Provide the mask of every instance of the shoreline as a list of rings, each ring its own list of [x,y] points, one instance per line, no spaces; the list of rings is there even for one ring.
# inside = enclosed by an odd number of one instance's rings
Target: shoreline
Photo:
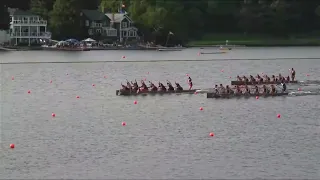
[[[261,47],[283,47],[288,46],[286,47],[297,46],[320,46],[320,36],[314,35],[289,35],[286,37],[276,37],[265,35],[251,35],[237,34],[205,34],[201,39],[191,40],[187,43],[187,47],[203,47],[224,46],[228,46],[233,47],[231,46]]]

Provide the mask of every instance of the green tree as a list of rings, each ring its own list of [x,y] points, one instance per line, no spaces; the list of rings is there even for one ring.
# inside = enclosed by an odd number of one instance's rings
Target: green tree
[[[64,39],[69,38],[73,38],[80,37],[82,34],[80,26],[80,22],[79,17],[81,7],[79,7],[79,4],[77,0],[56,0],[54,4],[53,9],[50,13],[50,27],[54,38]]]
[[[4,3],[3,1],[1,2],[0,3],[0,30],[8,30],[9,28],[10,19],[7,7]]]

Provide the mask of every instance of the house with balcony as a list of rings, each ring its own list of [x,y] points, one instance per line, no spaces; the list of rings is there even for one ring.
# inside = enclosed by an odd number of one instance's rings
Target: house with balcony
[[[39,16],[32,13],[28,11],[19,10],[19,9],[8,8],[8,9],[10,16],[10,26],[9,33],[10,43],[13,44],[17,45],[24,44],[22,45],[40,44],[43,38],[44,39],[49,39],[51,38],[51,34],[47,31],[47,21],[43,19]]]
[[[117,35],[120,41],[121,42],[129,40],[136,39],[139,37],[137,33],[138,31],[138,30],[134,25],[134,23],[127,13],[106,13],[106,15],[111,21],[111,23],[116,30],[117,28]]]
[[[117,37],[117,29],[113,28],[111,23],[111,19],[108,18],[105,14],[98,10],[82,10],[80,13],[80,23],[81,27],[85,29],[89,36],[90,37],[94,39],[111,38],[116,39]]]

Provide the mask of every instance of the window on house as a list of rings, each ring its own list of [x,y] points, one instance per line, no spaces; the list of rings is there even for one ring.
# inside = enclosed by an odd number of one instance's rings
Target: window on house
[[[97,34],[98,33],[101,33],[101,29],[96,29]]]
[[[86,20],[85,22],[85,26],[89,26],[89,20]]]
[[[123,22],[122,25],[123,28],[127,28],[128,26],[127,27],[127,22]]]

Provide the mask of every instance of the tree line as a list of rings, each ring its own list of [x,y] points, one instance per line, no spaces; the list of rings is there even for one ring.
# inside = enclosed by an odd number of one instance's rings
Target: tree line
[[[8,29],[8,14],[6,11],[6,7],[18,8],[24,10],[29,10],[49,20],[49,28],[55,38],[61,38],[71,37],[75,38],[85,36],[87,33],[81,30],[79,22],[80,9],[97,9],[97,10],[117,13],[120,7],[124,10],[128,12],[130,16],[135,22],[140,31],[140,35],[143,35],[145,39],[152,40],[165,41],[168,32],[173,32],[176,39],[185,40],[192,38],[198,38],[204,34],[209,33],[235,33],[258,34],[266,34],[272,36],[285,36],[296,33],[308,33],[320,31],[320,1],[310,0],[205,0],[105,0],[6,0],[1,0],[0,7],[0,29]]]

